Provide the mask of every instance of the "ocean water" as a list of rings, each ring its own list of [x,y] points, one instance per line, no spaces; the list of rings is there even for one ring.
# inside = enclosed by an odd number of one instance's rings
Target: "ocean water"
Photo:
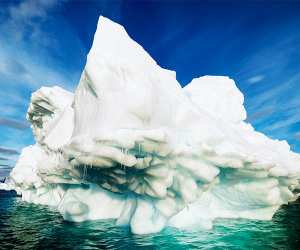
[[[218,220],[212,230],[207,231],[199,229],[191,231],[187,231],[171,228],[167,228],[163,231],[159,233],[147,235],[134,235],[125,227],[115,227],[112,220],[77,223],[65,222],[57,212],[44,206],[35,205],[22,202],[20,198],[16,197],[0,197],[0,249],[118,249],[231,249],[300,249],[300,200],[288,206],[284,206],[275,214],[274,218],[270,221],[236,220]]]

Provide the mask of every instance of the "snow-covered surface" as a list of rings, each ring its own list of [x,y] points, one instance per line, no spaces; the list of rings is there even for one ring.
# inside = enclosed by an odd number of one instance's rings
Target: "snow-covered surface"
[[[101,16],[92,47],[88,55],[86,65],[74,95],[58,87],[48,88],[44,87],[33,93],[27,116],[31,124],[36,141],[35,145],[24,148],[17,163],[5,185],[15,189],[25,201],[56,207],[66,220],[77,221],[114,218],[117,225],[129,225],[133,233],[141,234],[157,232],[168,226],[187,228],[201,226],[212,228],[214,218],[237,218],[270,219],[280,205],[293,201],[299,196],[294,191],[299,188],[300,168],[300,156],[292,152],[286,141],[272,140],[253,129],[251,125],[245,122],[246,114],[243,104],[244,98],[232,79],[220,76],[206,76],[195,79],[183,89],[177,81],[175,73],[160,67],[143,48],[129,37],[123,27]]]

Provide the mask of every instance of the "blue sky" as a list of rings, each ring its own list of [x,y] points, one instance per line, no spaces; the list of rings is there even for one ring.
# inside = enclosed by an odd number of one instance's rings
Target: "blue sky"
[[[76,87],[92,41],[99,15],[103,15],[122,24],[133,39],[142,45],[161,66],[176,71],[179,82],[184,86],[193,78],[203,75],[227,75],[234,79],[245,96],[245,105],[248,112],[248,120],[258,130],[273,138],[286,139],[295,151],[300,152],[300,66],[300,1],[167,1],[122,1],[112,0],[104,1],[29,0],[25,1],[0,1],[0,8],[0,177],[8,173],[10,167],[14,164],[23,146],[34,143],[29,125],[25,118],[31,92],[44,85],[49,86],[58,85],[72,91]]]

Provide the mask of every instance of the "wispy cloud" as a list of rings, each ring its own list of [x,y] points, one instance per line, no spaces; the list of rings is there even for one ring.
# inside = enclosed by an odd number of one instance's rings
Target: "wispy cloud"
[[[31,64],[32,63],[26,63],[25,58],[22,56],[15,56],[13,53],[15,52],[8,53],[1,48],[0,49],[1,56],[0,63],[0,78],[1,82],[5,82],[8,83],[10,82],[16,84],[20,82],[25,83],[32,86],[36,85],[36,81],[34,77],[32,68],[29,68]]]
[[[7,178],[5,177],[9,176],[11,169],[12,168],[3,168],[5,169],[0,168],[0,178],[2,179],[3,178]]]
[[[1,56],[0,61],[0,76],[7,77],[4,79],[0,79],[2,81],[18,83],[30,85],[33,90],[42,83],[47,84],[59,83],[64,84],[66,80],[65,76],[61,75],[51,61],[49,51],[57,49],[58,41],[44,26],[54,18],[50,14],[65,1],[53,0],[25,0],[17,3],[13,2],[6,8],[0,9],[0,32],[7,35],[0,38],[1,45],[0,52]]]
[[[0,152],[1,154],[10,155],[18,155],[19,153],[17,150],[9,148],[1,147],[0,148]]]
[[[47,17],[48,12],[61,2],[60,1],[54,0],[28,0],[26,1],[21,1],[19,4],[10,6],[7,11],[7,21],[2,25],[5,25],[7,30],[11,30],[10,34],[12,34],[17,41],[22,41],[22,39],[34,39],[40,36],[43,32],[41,28],[41,24]],[[48,41],[43,39],[41,40],[37,40],[34,42],[41,42]]]
[[[254,84],[262,81],[265,77],[264,75],[258,75],[251,77],[247,80],[250,84]]]
[[[3,169],[7,168],[11,168],[11,166],[7,164],[0,164],[0,167]]]
[[[296,133],[294,137],[295,139],[300,141],[300,132]]]
[[[12,156],[8,160],[9,164],[14,165],[13,162],[18,158],[18,152],[26,145],[33,143],[32,131],[29,128],[29,124],[25,121],[26,111],[29,105],[31,93],[42,86],[49,86],[58,85],[71,90],[78,80],[80,75],[80,71],[78,71],[78,58],[86,59],[81,55],[82,51],[82,44],[76,33],[58,12],[59,8],[63,7],[65,0],[22,0],[8,2],[0,5],[0,35],[0,58],[0,139],[2,146],[0,149],[0,154]],[[74,55],[77,57],[74,63]],[[59,35],[63,32],[63,36]]]
[[[271,131],[278,130],[284,128],[286,128],[296,123],[300,122],[300,118],[298,114],[294,113],[295,114],[291,114],[287,119],[284,119],[280,120],[273,124],[271,124],[264,129],[267,131]]]
[[[23,76],[27,74],[28,72],[23,64],[13,58],[4,58],[0,63],[0,73],[4,75],[10,75],[8,76],[14,75]]]
[[[247,121],[251,121],[252,122],[269,116],[274,112],[275,108],[273,107],[268,107],[270,108],[263,109],[258,111],[251,114],[247,117]]]
[[[296,99],[299,101],[294,101],[296,100],[292,98],[287,99],[286,93],[290,93],[297,92],[298,90],[297,86],[300,79],[300,73],[296,73],[296,74],[285,76],[286,80],[281,82],[269,83],[271,84],[266,86],[270,87],[258,94],[252,96],[252,97],[248,98],[248,101],[250,105],[252,110],[258,110],[262,107],[266,108],[266,105],[270,105],[278,104],[278,103],[281,98],[285,98],[285,102],[282,102],[280,106],[276,105],[276,107],[277,111],[279,109],[283,110],[284,109],[289,109],[291,105],[292,106],[294,107],[296,102],[300,104],[299,98]]]
[[[11,119],[3,118],[0,117],[0,126],[4,126],[16,129],[23,130],[29,128],[29,123],[24,121],[20,121]]]

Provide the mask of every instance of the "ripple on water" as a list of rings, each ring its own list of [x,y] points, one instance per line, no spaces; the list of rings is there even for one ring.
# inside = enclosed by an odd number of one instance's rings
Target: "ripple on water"
[[[300,241],[300,200],[288,206],[282,207],[275,215],[271,221],[235,220],[227,220],[223,219],[217,220],[213,229],[207,231],[201,230],[185,231],[172,228],[167,228],[163,231],[159,233],[147,235],[135,235],[131,234],[127,227],[115,227],[112,220],[83,222],[79,223],[65,222],[57,212],[46,207],[22,202],[20,198],[4,197],[0,197],[0,249],[104,249],[174,249],[281,249],[299,249]]]

